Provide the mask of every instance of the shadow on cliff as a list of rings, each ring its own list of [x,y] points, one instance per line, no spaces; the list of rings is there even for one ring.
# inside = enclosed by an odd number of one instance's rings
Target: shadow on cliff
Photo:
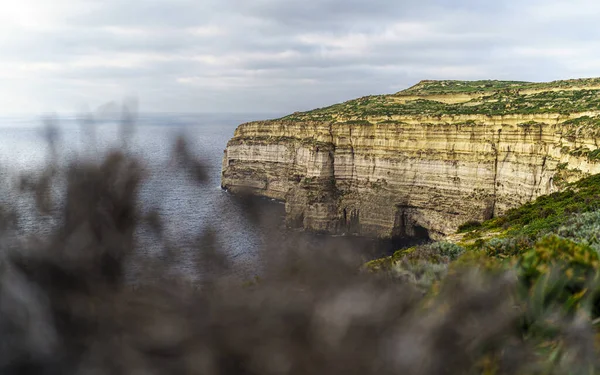
[[[170,259],[176,258],[181,244],[166,239],[164,223],[157,212],[141,214],[137,191],[145,175],[140,161],[123,151],[115,150],[98,159],[81,159],[61,168],[52,155],[41,175],[22,177],[21,192],[32,196],[37,206],[36,218],[52,217],[55,223],[47,233],[21,234],[16,210],[7,205],[0,209],[0,374],[437,374],[497,373],[538,372],[532,350],[519,334],[518,313],[511,298],[515,282],[509,274],[486,276],[475,270],[451,276],[436,296],[427,298],[409,284],[393,278],[363,271],[361,258],[331,242],[323,243],[327,248],[316,249],[295,234],[278,232],[266,241],[260,279],[243,282],[233,276],[235,265],[218,247],[218,237],[229,234],[206,229],[193,241],[196,251],[195,265],[201,277],[196,283],[168,272]],[[206,182],[206,167],[192,156],[182,138],[173,147],[174,166],[199,184]],[[135,231],[142,227],[154,235],[163,252],[154,259],[137,257]],[[247,201],[247,215],[255,221],[268,220],[252,202]],[[140,266],[134,283],[127,281],[127,267],[133,262]],[[587,336],[575,340],[574,347],[589,351]],[[591,364],[588,357],[573,362],[572,371]],[[48,138],[56,155],[55,130],[48,125]],[[53,201],[52,187],[62,188],[63,201]],[[124,129],[131,125],[129,115],[124,115]]]

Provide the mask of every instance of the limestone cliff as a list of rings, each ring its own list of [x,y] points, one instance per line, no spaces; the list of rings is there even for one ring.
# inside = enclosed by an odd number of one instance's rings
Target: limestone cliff
[[[542,83],[491,81],[424,81],[404,91],[391,95],[371,96],[312,111],[293,114],[280,119],[241,124],[229,142],[223,158],[222,187],[234,191],[249,187],[255,194],[285,201],[289,226],[331,233],[343,233],[382,237],[424,235],[426,230],[432,238],[439,238],[455,231],[460,224],[470,220],[483,220],[558,189],[566,182],[600,171],[600,150],[596,152],[600,133],[600,78]]]

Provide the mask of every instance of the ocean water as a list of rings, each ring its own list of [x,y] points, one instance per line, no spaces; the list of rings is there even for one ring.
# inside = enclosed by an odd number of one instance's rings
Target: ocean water
[[[258,200],[261,211],[260,220],[250,217],[239,199],[220,188],[221,163],[224,149],[238,124],[248,121],[279,117],[280,114],[156,114],[139,116],[132,127],[123,128],[119,117],[97,121],[92,125],[73,117],[52,118],[54,149],[50,145],[45,119],[33,116],[0,117],[0,203],[17,205],[21,216],[20,225],[22,232],[38,234],[49,232],[55,223],[49,218],[32,215],[35,205],[33,199],[16,193],[19,175],[38,172],[52,159],[63,165],[76,158],[100,158],[111,149],[125,150],[142,160],[146,176],[138,194],[142,211],[157,210],[163,219],[165,240],[178,245],[179,252],[174,259],[167,259],[173,272],[196,278],[197,239],[208,230],[216,233],[218,246],[235,266],[235,270],[242,278],[250,278],[260,274],[261,263],[260,252],[266,245],[304,247],[318,252],[336,248],[359,253],[366,260],[389,254],[400,248],[413,245],[421,240],[407,240],[379,241],[362,238],[338,236],[324,236],[286,231],[283,227],[284,211],[283,204],[265,199]],[[178,136],[183,136],[191,153],[206,166],[208,181],[200,186],[179,169],[173,167],[173,147]],[[141,229],[137,234],[139,259],[161,259],[164,248],[154,235]],[[56,200],[60,202],[61,185],[55,186]],[[274,243],[273,238],[286,241],[285,245]]]
[[[241,207],[241,202],[220,188],[221,160],[227,142],[232,136],[237,125],[247,121],[277,117],[277,114],[162,114],[158,115],[139,115],[133,126],[124,133],[119,118],[97,121],[93,125],[72,117],[52,118],[52,127],[56,129],[56,157],[52,154],[45,123],[49,119],[32,116],[0,117],[0,183],[3,193],[0,202],[11,203],[20,202],[22,231],[43,232],[53,224],[29,215],[33,201],[14,197],[18,174],[39,172],[53,156],[64,164],[77,157],[101,157],[107,151],[113,149],[124,149],[142,159],[146,176],[140,190],[140,199],[142,210],[158,209],[164,220],[166,237],[184,248],[173,267],[175,271],[193,274],[193,249],[186,250],[186,243],[192,243],[209,228],[216,233],[219,246],[238,267],[247,271],[250,276],[256,267],[258,252],[263,244],[264,228],[250,221]],[[209,181],[200,185],[173,166],[172,149],[178,136],[183,136],[190,150],[206,167]],[[140,252],[149,256],[159,256],[160,249],[153,237],[142,232],[139,234]],[[263,202],[268,205],[282,207],[269,210],[270,215],[283,215],[282,204],[271,202]]]

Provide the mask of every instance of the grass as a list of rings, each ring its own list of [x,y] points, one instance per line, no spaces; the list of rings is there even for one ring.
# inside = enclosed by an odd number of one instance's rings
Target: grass
[[[577,79],[538,83],[519,81],[481,80],[471,81],[449,80],[425,80],[420,82],[416,85],[398,93],[400,95],[429,95],[455,93],[476,93],[506,90],[540,90],[552,88],[567,89],[575,87],[600,85],[600,78],[588,78],[586,79]]]
[[[505,89],[520,88],[527,85],[531,85],[533,83],[521,81],[510,81],[488,80],[469,81],[447,80],[436,81],[432,80],[426,80],[418,83],[418,84],[398,93],[401,95],[429,95],[436,94],[459,93],[470,93],[494,91]]]
[[[424,81],[402,92],[392,95],[376,95],[359,98],[327,107],[305,112],[298,112],[281,119],[296,121],[317,121],[338,122],[342,118],[358,122],[378,117],[383,121],[392,116],[412,116],[423,115],[432,116],[455,115],[485,115],[492,116],[516,114],[522,115],[552,113],[563,114],[578,113],[597,110],[600,106],[600,90],[596,88],[600,83],[600,79],[560,81],[546,83],[531,83],[515,81]],[[427,95],[459,94],[460,93],[479,93],[479,96],[467,102],[450,104],[427,99]],[[583,126],[589,128],[598,128],[600,118],[586,116],[581,119],[569,120],[564,125]],[[401,103],[398,98],[407,95],[420,95],[425,97]],[[532,90],[548,90],[540,92],[529,92]]]

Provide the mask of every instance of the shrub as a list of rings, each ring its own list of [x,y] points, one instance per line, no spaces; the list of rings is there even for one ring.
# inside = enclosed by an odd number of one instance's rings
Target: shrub
[[[592,212],[588,212],[575,216],[564,225],[558,229],[557,234],[561,236],[589,246],[598,252],[600,251],[600,211],[594,211]]]
[[[447,263],[458,258],[465,250],[464,248],[456,244],[448,242],[441,241],[412,247],[407,249],[397,251],[392,257],[393,261],[399,261],[403,260],[414,261],[419,261],[421,260],[433,263]]]
[[[590,151],[588,154],[588,159],[591,161],[600,160],[600,149],[595,149],[597,150]]]
[[[564,319],[568,316],[576,316],[575,313],[595,319],[600,315],[600,282],[598,270],[600,260],[596,251],[590,247],[555,235],[549,235],[540,240],[533,248],[521,256],[516,268],[523,289],[520,297],[526,304],[523,324],[529,335],[534,335],[552,340],[559,334],[556,330],[556,325],[552,323],[558,319]]]
[[[554,233],[568,220],[576,214],[600,210],[600,174],[588,177],[567,186],[566,190],[539,197],[536,200],[514,209],[508,210],[504,216],[485,221],[477,231],[480,235],[485,233],[504,229],[507,235],[513,237],[525,236],[533,241],[549,233]]]
[[[428,246],[431,250],[439,252],[440,256],[447,257],[451,260],[457,259],[460,255],[464,253],[465,249],[457,244],[448,242],[440,241],[441,242],[436,242]]]
[[[521,236],[520,237],[508,238],[493,238],[483,245],[488,256],[495,257],[503,259],[516,256],[530,249],[533,244],[529,238]]]
[[[482,223],[478,221],[473,220],[465,222],[458,227],[457,233],[460,233],[469,232],[475,229],[477,229],[481,227]]]
[[[589,246],[577,243],[565,238],[560,237],[556,235],[549,235],[538,241],[532,249],[521,255],[518,264],[518,269],[521,276],[528,281],[535,280],[540,276],[547,273],[552,268],[558,269],[570,283],[570,288],[572,291],[581,290],[586,279],[600,267],[600,259],[597,252]]]
[[[414,261],[404,260],[393,265],[392,270],[394,276],[417,287],[423,292],[429,291],[433,285],[441,280],[446,276],[448,268],[448,263],[433,263],[422,260]]]
[[[457,258],[464,253],[465,249],[457,244],[446,242],[435,242],[430,244],[422,245],[400,250],[394,253],[392,256],[372,261],[366,264],[366,268],[372,271],[390,271],[393,276],[416,286],[424,292],[428,290],[437,282],[443,279],[447,273],[449,263]]]

